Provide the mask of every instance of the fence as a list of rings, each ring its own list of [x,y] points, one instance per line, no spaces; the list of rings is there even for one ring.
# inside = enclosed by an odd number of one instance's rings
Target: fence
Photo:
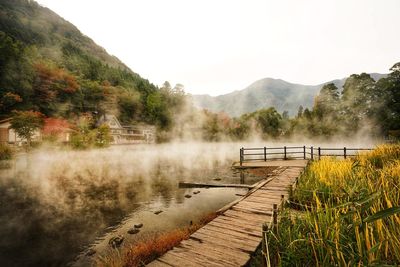
[[[341,148],[333,148],[298,146],[286,146],[282,147],[273,147],[251,148],[240,148],[240,167],[244,162],[253,161],[263,161],[281,159],[285,160],[290,159],[319,159],[324,156],[330,156],[343,157],[345,158],[355,156],[361,151],[368,151],[373,149],[371,148],[349,148],[345,147]]]

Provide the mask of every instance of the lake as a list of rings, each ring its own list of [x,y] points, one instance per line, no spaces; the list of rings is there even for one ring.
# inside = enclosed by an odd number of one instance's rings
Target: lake
[[[174,229],[188,225],[215,211],[246,193],[248,189],[218,188],[205,188],[195,189],[178,187],[178,181],[225,183],[240,183],[253,184],[261,178],[249,172],[241,174],[231,168],[231,164],[238,158],[239,145],[234,143],[199,143],[179,144],[118,146],[106,149],[86,151],[63,151],[55,149],[41,149],[28,154],[17,156],[15,160],[2,163],[0,171],[0,233],[2,237],[0,244],[0,261],[2,266],[86,266],[92,258],[101,255],[112,249],[108,244],[110,238],[120,234],[124,236],[124,245],[128,245],[144,239],[152,234]],[[139,233],[132,235],[126,232],[137,223],[144,224]],[[97,253],[92,256],[85,256],[89,248],[94,249]]]

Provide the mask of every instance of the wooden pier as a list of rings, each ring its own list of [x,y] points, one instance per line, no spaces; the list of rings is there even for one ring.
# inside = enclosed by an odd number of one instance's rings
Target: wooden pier
[[[276,203],[279,208],[283,200],[288,198],[289,190],[304,169],[307,164],[308,160],[287,160],[282,162],[281,166],[273,174],[257,184],[246,195],[221,209],[218,216],[213,220],[192,234],[188,240],[182,241],[179,245],[148,265],[153,267],[162,266],[242,266],[248,262],[252,254],[260,244],[262,237],[262,224],[268,223],[272,220],[273,206]],[[251,167],[266,167],[266,163],[262,162],[252,164]],[[269,162],[273,166],[277,166],[277,162]]]

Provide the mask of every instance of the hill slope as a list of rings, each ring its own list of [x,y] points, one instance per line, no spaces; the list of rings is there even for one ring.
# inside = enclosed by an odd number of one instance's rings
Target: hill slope
[[[143,122],[158,125],[163,128],[168,127],[172,120],[171,103],[170,99],[174,97],[170,92],[163,92],[131,70],[117,58],[108,54],[104,49],[93,42],[89,37],[85,36],[73,25],[65,20],[49,9],[41,6],[33,0],[0,0],[0,117],[8,117],[13,110],[34,110],[39,111],[48,116],[75,118],[84,113],[91,113],[94,117],[106,113],[111,113],[118,116],[123,123]]]
[[[300,105],[304,107],[312,107],[314,98],[324,84],[316,85],[303,85],[290,83],[280,79],[265,78],[255,82],[244,89],[227,94],[214,97],[207,95],[192,95],[194,106],[216,112],[223,112],[236,117],[246,113],[253,112],[262,108],[275,107],[281,113],[286,110],[292,116],[296,114]],[[334,83],[338,88],[342,88],[346,78],[331,81],[327,83]],[[374,73],[370,75],[376,80],[387,75]]]

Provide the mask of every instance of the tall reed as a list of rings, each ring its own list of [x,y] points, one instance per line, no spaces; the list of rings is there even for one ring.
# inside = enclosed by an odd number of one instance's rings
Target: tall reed
[[[396,265],[400,264],[400,145],[383,145],[370,152],[361,154],[352,159],[324,158],[311,164],[300,179],[292,198],[281,216],[280,226],[277,232],[270,233],[268,237],[270,254],[276,264],[280,266],[337,266]]]

